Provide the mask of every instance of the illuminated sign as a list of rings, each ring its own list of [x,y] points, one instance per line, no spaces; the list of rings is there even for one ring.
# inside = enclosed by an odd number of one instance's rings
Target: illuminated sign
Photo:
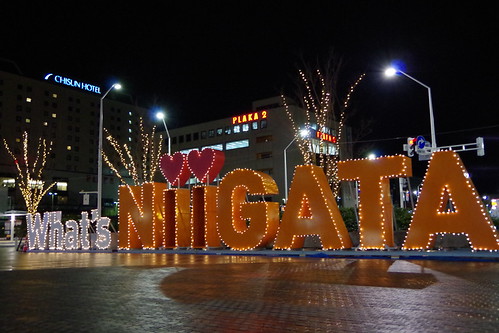
[[[337,143],[337,139],[336,136],[331,135],[320,131],[317,131],[316,134],[316,138],[321,140],[326,141],[333,143]]]
[[[254,112],[238,116],[236,116],[232,117],[232,125],[245,123],[255,121],[262,119],[266,119],[267,117],[267,112],[268,111],[264,110],[262,111]]]
[[[297,166],[291,185],[285,210],[279,222],[279,202],[248,200],[248,195],[259,197],[278,194],[277,184],[268,174],[247,169],[237,169],[225,175],[217,186],[210,185],[223,164],[224,158],[219,152],[208,149],[173,159],[160,165],[170,181],[179,179],[187,169],[205,185],[192,188],[168,188],[166,183],[145,183],[141,186],[121,186],[119,190],[120,205],[118,242],[120,249],[190,248],[202,248],[226,246],[235,250],[246,250],[263,247],[273,243],[273,249],[291,249],[302,248],[304,239],[311,235],[319,236],[323,250],[353,248],[351,240],[323,169],[314,165]],[[441,234],[462,234],[466,236],[473,250],[499,251],[499,234],[479,197],[459,156],[454,151],[439,151],[433,153],[427,169],[416,208],[402,246],[402,250],[428,250],[434,247],[437,236]],[[383,250],[394,245],[392,206],[389,179],[412,176],[412,164],[408,157],[397,155],[377,158],[341,161],[338,165],[338,178],[343,181],[356,181],[359,185],[359,249],[367,250],[374,249]],[[109,218],[89,217],[83,212],[80,222],[71,220],[62,225],[60,212],[50,212],[27,217],[29,248],[60,250],[99,248],[110,248]],[[95,238],[92,245],[88,229],[91,223],[96,224]]]
[[[79,88],[79,89],[91,92],[98,94],[102,94],[101,93],[100,87],[87,83],[82,82],[58,75],[55,75],[51,73],[46,75],[44,78],[46,80],[51,80],[59,84],[61,84],[72,87]]]
[[[303,165],[296,168],[289,193],[289,201],[279,224],[279,206],[278,202],[248,201],[247,195],[261,196],[278,194],[277,184],[268,174],[247,169],[237,169],[224,176],[218,186],[200,186],[199,193],[191,195],[188,188],[167,188],[165,183],[147,183],[142,186],[120,186],[119,239],[119,248],[124,249],[192,247],[216,247],[224,245],[236,250],[247,250],[265,246],[274,240],[274,249],[293,249],[303,247],[303,239],[310,235],[319,235],[323,249],[344,249],[353,247],[351,240],[323,170],[319,166]],[[451,151],[433,152],[418,202],[402,248],[406,250],[421,250],[433,248],[437,235],[448,233],[466,235],[473,250],[499,251],[499,235],[489,215],[485,213],[484,207],[458,155]],[[359,198],[360,249],[384,249],[394,245],[392,208],[389,187],[389,178],[406,177],[412,174],[411,160],[404,155],[381,157],[373,160],[367,159],[343,161],[338,164],[338,178],[343,181],[357,181],[360,187]],[[191,168],[200,161],[183,159]],[[207,169],[215,168],[214,163],[201,163]],[[447,211],[450,200],[455,210]],[[210,162],[217,159],[208,155]]]

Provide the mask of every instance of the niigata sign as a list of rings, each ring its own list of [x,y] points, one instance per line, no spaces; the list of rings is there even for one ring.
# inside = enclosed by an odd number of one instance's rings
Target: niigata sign
[[[72,87],[91,92],[98,94],[102,94],[99,86],[97,86],[87,83],[75,80],[70,78],[55,74],[51,73],[45,76],[44,79],[48,81],[52,81],[56,83],[61,84]]]
[[[353,245],[325,174],[318,165],[297,165],[288,195],[289,199],[281,219],[279,203],[247,198],[258,198],[279,193],[276,182],[266,173],[248,169],[236,169],[226,174],[217,186],[209,185],[222,168],[225,157],[223,152],[206,148],[201,151],[191,151],[188,155],[178,152],[171,156],[166,154],[161,157],[160,169],[167,180],[178,187],[173,189],[165,183],[148,182],[140,186],[121,186],[119,190],[119,249],[198,248],[220,247],[224,245],[234,250],[248,250],[272,245],[278,250],[302,248],[304,238],[310,235],[319,236],[323,250],[349,249]],[[454,151],[439,151],[432,154],[415,210],[402,249],[407,250],[419,250],[432,249],[438,234],[465,234],[473,250],[499,251],[499,235],[476,190],[459,156]],[[356,181],[359,185],[359,250],[384,249],[394,246],[392,206],[389,179],[412,176],[412,164],[408,157],[396,155],[377,158],[341,161],[338,165],[338,178],[343,181]],[[90,219],[84,211],[81,221],[69,221],[63,226],[59,212],[27,217],[30,249],[89,249],[90,225],[95,239],[95,247],[108,249],[110,242],[109,219],[96,216]],[[181,189],[191,173],[204,185]]]

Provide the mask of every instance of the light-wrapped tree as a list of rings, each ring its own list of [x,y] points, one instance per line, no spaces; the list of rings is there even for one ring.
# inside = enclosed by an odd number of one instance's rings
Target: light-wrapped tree
[[[47,159],[51,151],[52,142],[47,143],[45,139],[39,137],[37,148],[35,153],[30,156],[28,141],[28,133],[24,131],[22,139],[22,158],[20,159],[15,156],[5,139],[3,139],[4,145],[9,154],[12,158],[16,167],[17,175],[17,183],[22,194],[26,207],[27,212],[34,215],[37,211],[39,205],[44,196],[55,184],[55,182],[48,185],[42,178]]]

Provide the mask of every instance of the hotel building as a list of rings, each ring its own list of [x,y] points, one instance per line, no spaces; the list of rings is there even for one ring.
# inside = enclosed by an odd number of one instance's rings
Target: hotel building
[[[23,133],[28,132],[30,163],[35,163],[38,138],[43,138],[52,143],[52,150],[48,157],[43,176],[44,181],[56,184],[40,203],[39,212],[55,209],[74,213],[96,208],[97,196],[97,167],[100,103],[101,97],[109,87],[103,88],[53,74],[42,77],[38,80],[7,72],[0,71],[0,135],[7,143],[20,162],[21,167],[24,167],[23,149]],[[147,113],[145,109],[120,100],[125,97],[118,92],[111,91],[104,101],[104,128],[110,132],[117,141],[134,145],[139,141],[139,119]],[[25,206],[16,182],[17,171],[13,160],[5,148],[0,147],[0,212],[12,210],[25,210]],[[108,216],[115,215],[119,181],[103,163],[103,214]]]

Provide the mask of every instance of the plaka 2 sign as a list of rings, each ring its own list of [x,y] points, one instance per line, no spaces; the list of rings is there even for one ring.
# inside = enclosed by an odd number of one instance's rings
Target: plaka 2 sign
[[[279,224],[279,203],[247,199],[279,194],[275,180],[265,173],[246,169],[237,169],[225,175],[218,186],[195,186],[190,190],[182,188],[167,189],[164,183],[147,183],[142,186],[120,186],[119,239],[120,248],[135,248],[216,247],[224,244],[233,249],[242,250],[266,246],[274,242],[274,249],[289,249],[302,247],[304,237],[311,235],[319,235],[323,249],[340,249],[351,248],[352,244],[339,210],[323,171],[320,167],[311,165],[297,166],[291,185],[288,203]],[[419,199],[402,249],[431,249],[437,235],[446,233],[466,234],[473,249],[499,251],[499,239],[498,234],[459,156],[453,151],[440,151],[433,154],[428,166]],[[341,181],[359,181],[359,228],[361,249],[383,249],[394,245],[393,230],[392,205],[389,188],[389,179],[412,176],[411,160],[404,155],[382,157],[372,160],[367,159],[343,161],[338,164],[338,174]],[[187,155],[164,156],[161,161],[162,172],[169,181],[183,180],[187,172],[185,166],[199,179],[208,184],[220,170],[223,164],[223,152],[205,150]],[[447,210],[450,205],[455,210]]]

